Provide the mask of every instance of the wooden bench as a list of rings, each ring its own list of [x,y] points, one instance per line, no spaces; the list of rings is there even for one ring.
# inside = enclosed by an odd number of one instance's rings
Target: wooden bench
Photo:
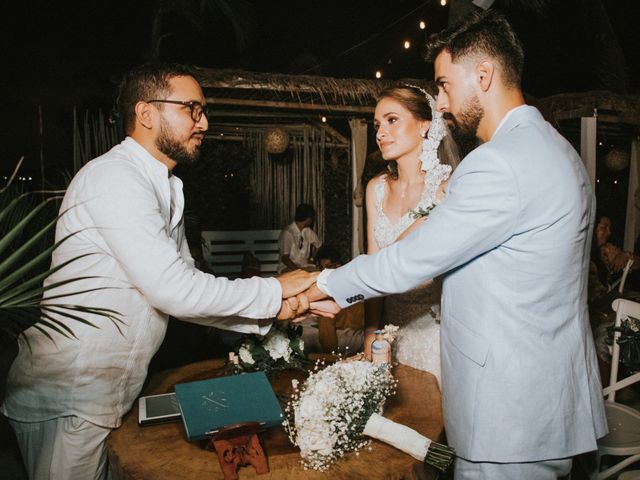
[[[279,259],[279,252],[278,243],[280,230],[244,230],[242,231],[201,231],[202,241],[203,259],[210,270],[216,275],[232,278],[240,277],[243,258],[246,252],[251,252],[260,262],[261,276],[276,276]]]

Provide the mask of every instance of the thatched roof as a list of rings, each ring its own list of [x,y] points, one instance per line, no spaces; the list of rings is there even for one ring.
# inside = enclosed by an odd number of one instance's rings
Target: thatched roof
[[[597,116],[598,134],[602,140],[612,143],[619,143],[623,144],[640,135],[640,95],[620,94],[607,91],[588,91],[590,92],[568,93],[560,94],[538,99],[529,99],[529,103],[539,108],[545,118],[557,127],[566,136],[579,140],[581,132],[581,117]]]
[[[620,94],[607,91],[588,91],[590,92],[568,93],[560,94],[533,100],[531,103],[541,110],[546,119],[558,121],[573,118],[596,115],[604,121],[614,122],[640,126],[640,95]]]
[[[433,82],[415,79],[399,80],[364,79],[341,79],[321,76],[262,73],[234,70],[219,70],[200,68],[198,77],[207,97],[208,104],[216,106],[242,107],[314,112],[326,111],[353,115],[354,113],[371,114],[375,106],[375,97],[385,87],[401,83],[408,83],[420,86],[432,92],[436,90]]]

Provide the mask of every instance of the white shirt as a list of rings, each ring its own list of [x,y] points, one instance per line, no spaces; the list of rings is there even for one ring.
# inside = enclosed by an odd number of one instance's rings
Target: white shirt
[[[280,234],[279,241],[279,249],[280,259],[278,267],[278,273],[282,273],[287,267],[282,261],[282,256],[288,255],[290,260],[300,267],[314,266],[309,261],[312,245],[319,249],[321,242],[316,233],[310,227],[304,228],[301,232],[295,221],[283,229]]]
[[[146,377],[148,364],[163,340],[169,315],[199,323],[250,333],[267,333],[271,323],[245,319],[222,319],[210,317],[238,315],[255,319],[274,317],[280,308],[281,287],[275,278],[259,278],[231,280],[206,274],[194,268],[184,234],[182,182],[133,139],[128,138],[112,150],[84,166],[70,184],[61,207],[62,215],[56,226],[56,241],[73,234],[53,252],[52,266],[60,265],[73,258],[84,255],[50,276],[44,285],[79,277],[85,278],[50,291],[48,295],[93,290],[54,301],[111,309],[120,313],[122,322],[115,325],[110,319],[91,314],[80,314],[97,328],[50,313],[70,327],[77,337],[70,339],[51,331],[55,343],[33,327],[25,332],[32,350],[21,339],[20,352],[10,371],[2,412],[9,417],[21,421],[40,421],[66,415],[76,415],[104,427],[117,427],[139,393]]]

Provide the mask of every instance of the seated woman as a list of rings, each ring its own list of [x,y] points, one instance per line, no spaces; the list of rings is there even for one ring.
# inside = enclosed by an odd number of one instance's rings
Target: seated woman
[[[592,247],[592,258],[596,263],[599,270],[599,277],[604,283],[610,287],[619,276],[629,260],[633,260],[632,270],[636,270],[640,268],[640,257],[631,252],[624,251],[617,246],[608,241],[612,233],[612,223],[610,217],[602,215],[597,218],[594,230],[594,235]]]
[[[589,277],[588,294],[590,321],[595,341],[603,387],[608,384],[611,362],[610,347],[607,342],[608,335],[608,328],[614,324],[615,314],[612,310],[611,304],[613,300],[621,295],[615,287],[617,278],[618,282],[623,270],[629,260],[633,260],[632,270],[640,269],[640,260],[637,255],[623,250],[608,241],[611,235],[612,223],[610,217],[603,215],[598,215],[596,222],[592,242]]]

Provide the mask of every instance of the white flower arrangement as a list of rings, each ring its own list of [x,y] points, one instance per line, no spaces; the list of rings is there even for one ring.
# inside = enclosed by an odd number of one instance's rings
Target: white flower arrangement
[[[383,331],[384,331],[383,338],[389,342],[391,345],[395,339],[396,338],[399,327],[395,325],[391,324],[388,324],[384,326]]]
[[[268,374],[277,371],[291,368],[296,369],[302,368],[306,358],[304,351],[304,343],[301,337],[302,327],[295,327],[278,321],[265,336],[255,335],[244,336],[236,350],[238,354],[240,371],[254,371],[261,370]]]
[[[427,462],[442,470],[449,466],[453,457],[453,449],[433,442],[414,431],[380,416],[384,403],[389,395],[395,394],[396,382],[387,366],[364,361],[340,361],[320,371],[318,363],[300,390],[295,383],[292,399],[285,408],[284,426],[292,443],[299,446],[304,467],[324,471],[348,452],[358,451],[370,443],[365,435],[385,441],[419,459]]]

